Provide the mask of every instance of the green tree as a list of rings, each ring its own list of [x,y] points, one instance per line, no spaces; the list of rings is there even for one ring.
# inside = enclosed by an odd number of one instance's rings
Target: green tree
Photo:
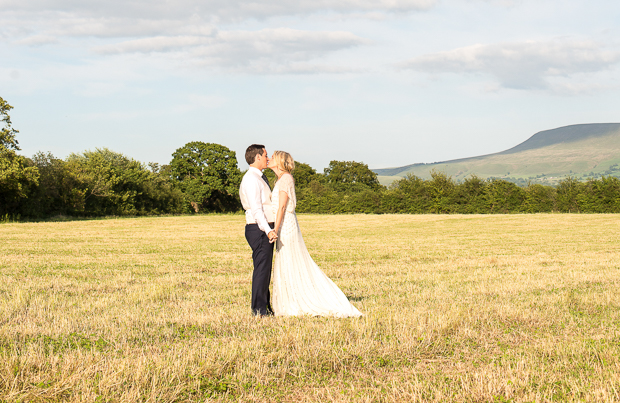
[[[590,179],[584,183],[580,183],[579,193],[577,196],[577,201],[580,212],[597,213],[615,213],[620,212],[620,179],[609,176],[604,176],[599,179]]]
[[[70,215],[83,210],[83,196],[84,192],[80,189],[80,184],[66,162],[53,156],[51,153],[37,152],[32,159],[34,165],[38,170],[40,175],[39,180],[39,184],[29,197],[29,199],[22,207],[22,214],[26,216],[35,217],[43,217],[62,214],[66,215]]]
[[[385,194],[383,211],[390,213],[428,213],[430,206],[430,196],[427,182],[418,177],[413,174],[409,174],[403,178],[392,183],[389,189]]]
[[[461,184],[456,185],[455,198],[456,207],[455,212],[462,213],[486,213],[486,194],[488,182],[481,178],[475,175],[468,175]]]
[[[337,188],[347,188],[354,190],[359,187],[350,185],[363,185],[357,190],[363,190],[367,187],[374,189],[378,189],[382,188],[378,180],[377,174],[369,169],[367,165],[365,164],[353,161],[331,161],[328,167],[324,171],[326,181],[330,184],[335,185],[341,185]]]
[[[568,213],[580,212],[578,200],[579,195],[583,186],[576,178],[570,177],[560,181],[556,189],[556,208],[561,212],[570,212]]]
[[[8,113],[13,107],[0,97],[0,120],[3,126],[0,130],[0,214],[4,215],[9,214],[14,215],[19,214],[20,208],[23,202],[28,196],[32,189],[36,187],[38,183],[39,173],[36,167],[33,167],[31,162],[24,157],[16,154],[15,150],[20,150],[15,135],[19,132],[12,127],[11,119]]]
[[[554,209],[556,193],[556,189],[550,186],[546,186],[541,184],[533,184],[529,183],[524,189],[526,194],[523,206],[523,211],[529,213],[552,212]]]
[[[502,213],[521,212],[524,200],[526,199],[526,195],[525,191],[514,183],[499,179],[493,179],[488,182],[486,197],[487,195],[488,212],[493,214]]]
[[[22,204],[28,197],[28,196],[38,184],[39,173],[36,167],[31,166],[31,162],[24,157],[16,154],[13,150],[9,150],[4,145],[0,145],[0,215],[8,214],[13,215],[20,214]]]
[[[112,151],[106,148],[93,151],[88,150],[80,154],[73,153],[67,157],[67,164],[68,168],[79,184],[77,188],[82,202],[80,208],[85,214],[98,216],[105,215],[123,215],[122,201],[130,201],[132,195],[124,192],[119,192],[118,186],[121,182],[121,172],[131,170],[135,167],[131,160],[121,154]]]
[[[296,189],[299,190],[307,187],[314,180],[320,182],[322,179],[322,175],[320,174],[308,164],[303,163],[299,162],[295,162],[295,168],[292,174],[295,180]]]
[[[293,177],[294,177],[298,204],[302,210],[317,209],[316,201],[319,194],[323,192],[324,188],[321,184],[324,176],[316,172],[310,165],[299,162],[295,162],[295,168],[292,173]],[[306,202],[306,197],[310,197],[309,202],[314,203],[312,206]]]
[[[19,132],[12,127],[12,123],[8,112],[14,108],[6,102],[1,96],[0,98],[0,117],[4,127],[0,130],[0,145],[10,150],[20,150],[16,136]]]
[[[445,173],[434,170],[431,173],[431,180],[426,182],[430,198],[431,203],[429,212],[434,213],[449,213],[453,212],[454,206],[454,198],[456,186],[452,178]]]
[[[238,192],[242,176],[238,166],[235,152],[219,144],[199,142],[191,142],[178,149],[172,154],[173,158],[170,164],[172,177],[177,181],[187,200],[195,212],[202,210],[213,211],[237,211],[240,207]]]
[[[105,148],[68,156],[66,164],[70,173],[78,182],[76,191],[81,198],[81,206],[78,204],[76,213],[81,214],[98,216],[107,215],[141,215],[167,213],[177,213],[182,211],[183,199],[182,193],[174,187],[170,179],[158,173],[150,171],[142,163],[110,150]]]

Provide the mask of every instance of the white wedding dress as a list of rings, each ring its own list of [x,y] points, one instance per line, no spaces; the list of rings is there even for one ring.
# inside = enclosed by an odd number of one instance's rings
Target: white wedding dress
[[[272,306],[276,316],[288,316],[311,315],[342,317],[358,317],[362,315],[348,300],[342,291],[329,279],[312,259],[306,247],[300,230],[295,212],[296,198],[293,177],[289,174],[284,174],[276,183],[272,192],[272,207],[275,215],[279,205],[280,191],[286,192],[288,196],[286,208],[276,246],[273,274]]]

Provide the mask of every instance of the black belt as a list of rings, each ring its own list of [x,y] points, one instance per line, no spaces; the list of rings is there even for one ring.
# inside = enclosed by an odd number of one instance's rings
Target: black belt
[[[268,224],[271,228],[272,229],[276,228],[275,227],[275,223],[271,222],[272,223],[268,223]],[[254,223],[250,223],[252,224],[246,224],[246,226],[258,226],[258,224]]]

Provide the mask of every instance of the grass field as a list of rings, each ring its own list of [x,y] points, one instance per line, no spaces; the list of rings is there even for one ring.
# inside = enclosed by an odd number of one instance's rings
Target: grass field
[[[251,268],[250,250],[243,236],[244,218],[240,215],[122,219],[0,225],[0,401],[170,402],[175,401],[335,401],[390,402],[394,401],[523,402],[568,401],[605,402],[620,401],[620,215],[487,215],[483,216],[387,215],[299,216],[306,243],[314,259],[366,316],[360,319],[300,318],[253,318],[249,311]]]

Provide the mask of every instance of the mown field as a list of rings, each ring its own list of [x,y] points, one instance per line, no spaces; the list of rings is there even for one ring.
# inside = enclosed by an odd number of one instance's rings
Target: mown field
[[[448,216],[432,215],[299,215],[306,243],[315,260],[365,315],[361,319],[301,318],[253,318],[249,310],[251,271],[250,250],[243,236],[243,215],[144,218],[0,225],[0,401],[169,402],[175,401],[392,402],[531,402],[564,401],[607,402],[620,401],[620,215],[542,215]]]

